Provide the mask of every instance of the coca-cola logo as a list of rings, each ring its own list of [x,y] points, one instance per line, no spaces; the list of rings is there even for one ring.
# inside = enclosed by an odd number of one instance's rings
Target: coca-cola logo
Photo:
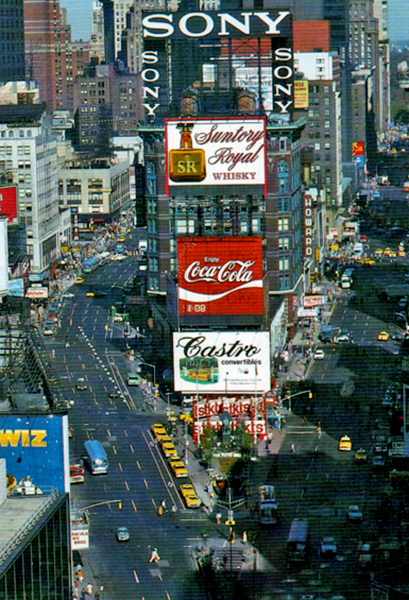
[[[255,264],[255,261],[249,261],[231,260],[221,265],[201,265],[200,261],[193,261],[186,269],[184,275],[184,280],[189,283],[193,283],[201,281],[220,283],[247,283],[253,280],[253,271],[249,269]]]

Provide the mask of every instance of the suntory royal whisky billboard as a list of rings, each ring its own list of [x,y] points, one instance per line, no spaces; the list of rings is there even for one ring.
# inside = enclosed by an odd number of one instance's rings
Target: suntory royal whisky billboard
[[[166,176],[167,194],[172,186],[255,186],[266,186],[266,122],[264,118],[239,117],[226,119],[208,118],[197,118],[165,119],[166,167]]]
[[[179,315],[195,316],[206,315],[262,315],[264,310],[263,295],[262,247],[262,237],[247,237],[243,238],[178,238],[178,295]]]

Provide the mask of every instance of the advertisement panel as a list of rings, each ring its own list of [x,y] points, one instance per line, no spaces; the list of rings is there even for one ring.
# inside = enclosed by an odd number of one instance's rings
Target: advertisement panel
[[[62,493],[65,491],[64,484],[63,415],[49,415],[45,416],[33,415],[16,416],[16,415],[0,415],[0,457],[6,459],[7,473],[16,479],[18,485],[23,480],[28,478],[33,484],[33,489],[39,488],[38,492],[43,491],[49,493],[52,486]]]
[[[167,194],[170,187],[199,185],[203,186],[226,185],[230,186],[247,185],[266,185],[266,122],[264,118],[242,118],[224,119],[194,119],[190,118],[176,119],[165,119],[166,169]]]
[[[309,82],[306,80],[294,80],[294,109],[307,109],[309,106]]]
[[[71,530],[71,550],[81,550],[89,548],[89,529],[83,529],[81,530]]]
[[[6,187],[0,187],[0,216],[6,216],[8,223],[18,223],[17,200],[17,186],[8,186]]]
[[[33,299],[44,299],[48,298],[48,288],[44,287],[30,287],[26,289],[25,297]]]
[[[186,331],[173,333],[174,352],[174,387],[175,391],[203,393],[223,392],[227,394],[235,392],[242,392],[261,393],[270,390],[269,332],[241,331],[212,331],[202,332]]]
[[[8,235],[7,222],[6,218],[0,216],[0,297],[8,293],[8,257]]]
[[[179,315],[250,315],[263,314],[262,238],[184,238],[178,240],[178,274],[179,296]]]
[[[365,143],[360,141],[358,141],[352,143],[352,156],[356,157],[357,156],[364,156],[365,152]]]

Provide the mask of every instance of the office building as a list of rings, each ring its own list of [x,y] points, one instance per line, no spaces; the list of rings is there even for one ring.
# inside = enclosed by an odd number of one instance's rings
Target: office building
[[[1,58],[0,65],[0,85],[10,81],[22,81],[25,77],[24,35],[23,0],[15,0],[11,2],[0,0],[0,9],[1,13],[0,24],[0,54]]]

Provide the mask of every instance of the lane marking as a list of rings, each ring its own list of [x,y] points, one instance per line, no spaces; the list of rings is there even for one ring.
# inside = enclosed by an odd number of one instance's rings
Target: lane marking
[[[133,508],[135,512],[137,512],[137,508],[133,499],[132,498],[131,503]]]
[[[134,577],[137,584],[141,583],[140,582],[139,579],[135,570],[133,570]]]
[[[123,471],[123,469],[121,463],[118,463],[119,468],[122,473]]]
[[[137,462],[136,460],[136,465],[137,465],[139,470],[141,471],[142,470],[140,465],[138,460]]]
[[[112,449],[115,455],[117,454],[116,447],[114,446],[112,446]]]
[[[148,483],[147,482],[145,478],[144,481],[143,479],[146,489],[149,489]]]
[[[135,452],[133,447],[131,443],[130,446],[129,446],[132,453],[134,453]]]
[[[129,486],[127,482],[128,481],[124,481],[125,486],[127,491],[129,491]]]

